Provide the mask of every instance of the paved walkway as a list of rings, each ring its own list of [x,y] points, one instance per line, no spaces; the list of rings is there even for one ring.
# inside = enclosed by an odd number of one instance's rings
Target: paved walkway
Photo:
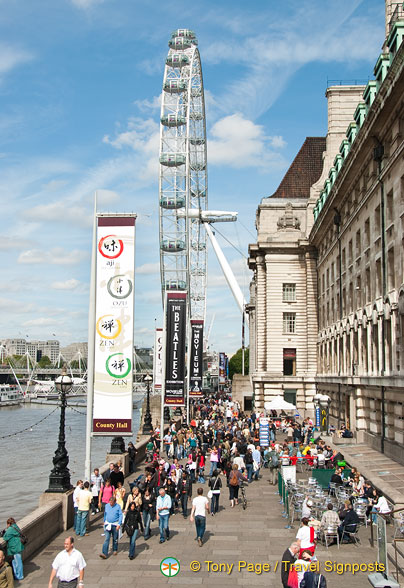
[[[90,535],[76,540],[76,546],[83,554],[87,562],[85,577],[85,588],[93,588],[109,584],[148,588],[160,587],[167,584],[192,585],[209,585],[213,587],[236,585],[240,586],[259,585],[280,587],[280,561],[282,554],[294,539],[297,529],[285,529],[286,520],[281,515],[282,508],[275,488],[268,483],[269,470],[263,469],[260,482],[253,482],[247,489],[248,507],[244,512],[240,505],[232,509],[229,505],[227,487],[222,490],[220,512],[214,517],[208,516],[204,546],[200,547],[196,543],[194,525],[177,513],[170,520],[171,540],[160,545],[156,521],[152,525],[153,536],[146,542],[141,535],[137,542],[135,560],[128,560],[128,541],[125,534],[120,543],[118,555],[104,561],[99,558],[103,541],[101,519],[99,515],[93,518],[90,528]],[[328,550],[318,545],[317,554],[323,572],[326,560],[330,562],[329,566],[336,564],[356,563],[365,564],[376,561],[377,550],[370,547],[368,539],[371,532],[363,527],[361,531],[362,546],[342,545],[339,550],[334,546]],[[24,565],[26,578],[20,584],[27,588],[47,586],[53,557],[63,548],[63,542],[66,532],[57,536],[50,544]],[[342,574],[325,572],[328,588],[353,588],[368,586],[367,573],[359,572],[354,575],[348,571]],[[175,578],[165,578],[160,571],[160,561],[169,555],[180,560],[181,570]],[[245,569],[238,570],[239,561],[254,564],[270,563],[271,571],[258,574]],[[208,571],[209,562],[234,566],[230,574],[225,571]],[[201,564],[201,572],[190,571],[190,564],[195,561]],[[194,494],[198,485],[194,484]]]

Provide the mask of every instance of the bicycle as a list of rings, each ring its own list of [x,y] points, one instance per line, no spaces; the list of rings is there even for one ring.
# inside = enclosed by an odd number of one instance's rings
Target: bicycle
[[[240,486],[241,494],[241,502],[243,510],[245,510],[247,507],[247,498],[245,492],[245,485],[243,482]]]

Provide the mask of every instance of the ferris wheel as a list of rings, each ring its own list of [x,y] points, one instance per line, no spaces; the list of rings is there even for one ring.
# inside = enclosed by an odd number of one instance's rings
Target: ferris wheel
[[[187,29],[176,29],[171,36],[164,74],[160,124],[159,218],[160,244],[160,266],[163,300],[166,291],[183,290],[188,291],[189,303],[189,318],[204,320],[206,311],[207,238],[202,219],[202,214],[207,208],[207,159],[204,93],[201,64],[195,33]]]

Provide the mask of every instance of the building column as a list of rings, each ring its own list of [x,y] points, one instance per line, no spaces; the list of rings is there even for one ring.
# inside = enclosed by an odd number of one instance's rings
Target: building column
[[[358,356],[357,361],[358,365],[357,369],[358,371],[358,375],[363,375],[363,364],[362,351],[363,353],[362,344],[362,328],[360,324],[359,324],[357,328],[358,338]]]
[[[261,255],[256,258],[257,266],[257,275],[256,298],[256,344],[257,348],[256,352],[257,360],[257,371],[258,373],[266,371],[266,324],[267,320],[266,313],[266,275],[264,259]]]

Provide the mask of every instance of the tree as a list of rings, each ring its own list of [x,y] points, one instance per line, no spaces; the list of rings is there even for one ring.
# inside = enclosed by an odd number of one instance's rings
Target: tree
[[[229,378],[232,379],[235,373],[242,374],[242,349],[240,348],[231,358],[229,361]],[[249,372],[249,348],[245,348],[244,357],[244,372],[246,376]]]
[[[52,363],[49,357],[45,355],[43,355],[39,361],[38,364],[40,367],[44,368],[52,366]]]

